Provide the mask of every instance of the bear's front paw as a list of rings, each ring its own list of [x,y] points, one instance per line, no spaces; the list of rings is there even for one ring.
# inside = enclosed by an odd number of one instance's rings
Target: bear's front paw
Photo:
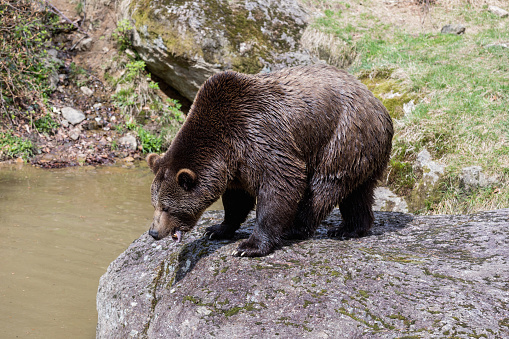
[[[269,254],[274,250],[274,246],[272,246],[266,242],[262,242],[251,235],[249,239],[242,241],[236,250],[234,250],[232,254],[233,256],[252,257],[258,257],[265,256]]]
[[[359,238],[367,235],[369,231],[357,230],[353,230],[343,227],[334,227],[336,228],[332,228],[327,231],[327,236],[335,238],[346,239]]]
[[[222,224],[217,224],[206,228],[206,230],[204,234],[204,236],[209,238],[210,239],[232,239],[234,236],[235,232],[237,228],[229,227],[228,225]]]

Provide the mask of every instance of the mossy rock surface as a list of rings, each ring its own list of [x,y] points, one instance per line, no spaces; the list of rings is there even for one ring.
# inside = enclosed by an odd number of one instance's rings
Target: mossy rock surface
[[[393,77],[394,69],[386,68],[377,69],[366,72],[362,72],[358,75],[361,82],[367,86],[370,91],[384,104],[393,119],[401,119],[404,115],[404,105],[409,103],[411,101],[417,102],[418,98],[417,93],[411,91],[398,79]]]
[[[229,69],[252,74],[262,71],[271,71],[286,67],[312,63],[312,59],[308,53],[300,48],[299,40],[307,25],[308,15],[300,4],[294,0],[271,1],[265,0],[232,2],[225,0],[202,0],[194,1],[180,0],[176,1],[122,0],[120,8],[124,9],[121,16],[130,20],[134,25],[133,45],[147,64],[150,70],[189,99],[193,100],[198,88],[208,77],[216,72]]]
[[[327,228],[339,225],[341,221],[339,210],[335,210],[320,226],[315,236],[308,240],[287,242],[272,254],[262,258],[232,257],[231,252],[253,231],[254,219],[245,223],[233,240],[210,240],[203,236],[205,227],[222,221],[222,212],[206,212],[194,230],[184,235],[182,243],[176,245],[170,237],[156,242],[146,232],[111,264],[100,282],[97,298],[98,315],[97,338],[176,338],[181,337],[216,338],[414,338],[475,337],[504,338],[509,336],[509,311],[507,307],[507,283],[509,279],[508,239],[509,235],[509,209],[470,215],[446,216],[417,216],[394,212],[375,212],[375,224],[370,235],[359,239],[345,240],[327,238]]]

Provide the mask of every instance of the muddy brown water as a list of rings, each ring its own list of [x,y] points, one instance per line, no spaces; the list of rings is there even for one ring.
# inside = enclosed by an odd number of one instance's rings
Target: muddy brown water
[[[153,211],[149,190],[153,176],[145,164],[128,168],[119,166],[95,168],[91,167],[71,168],[56,170],[44,170],[25,165],[0,165],[0,338],[95,338],[97,316],[95,300],[99,279],[110,263],[150,226]],[[221,204],[217,203],[210,209],[221,209]]]

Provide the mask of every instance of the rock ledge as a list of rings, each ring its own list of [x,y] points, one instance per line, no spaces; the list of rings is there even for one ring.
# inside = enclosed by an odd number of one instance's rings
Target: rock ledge
[[[283,248],[264,258],[238,258],[230,255],[239,240],[246,237],[252,228],[252,221],[248,222],[233,241],[210,241],[201,237],[206,226],[221,220],[222,212],[207,212],[193,232],[186,235],[183,243],[175,245],[170,238],[157,242],[145,233],[111,264],[101,279],[97,296],[98,319],[97,338],[169,338],[182,337],[255,338],[259,337],[300,338],[336,338],[340,337],[389,338],[408,336],[427,338],[432,337],[457,337],[482,336],[488,338],[509,337],[509,209],[464,216],[416,216],[393,212],[378,212],[372,235],[356,240],[339,240],[326,238],[326,228],[340,222],[340,214],[336,209],[319,229],[315,237],[305,241],[287,243]]]

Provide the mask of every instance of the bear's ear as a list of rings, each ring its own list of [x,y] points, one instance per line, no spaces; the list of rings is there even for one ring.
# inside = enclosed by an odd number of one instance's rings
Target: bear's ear
[[[148,164],[150,168],[153,172],[156,175],[159,168],[158,160],[160,159],[160,156],[156,154],[152,153],[148,155],[146,159]]]
[[[187,191],[191,189],[195,186],[197,177],[196,173],[189,169],[185,168],[179,170],[176,176],[177,181],[179,185]]]

